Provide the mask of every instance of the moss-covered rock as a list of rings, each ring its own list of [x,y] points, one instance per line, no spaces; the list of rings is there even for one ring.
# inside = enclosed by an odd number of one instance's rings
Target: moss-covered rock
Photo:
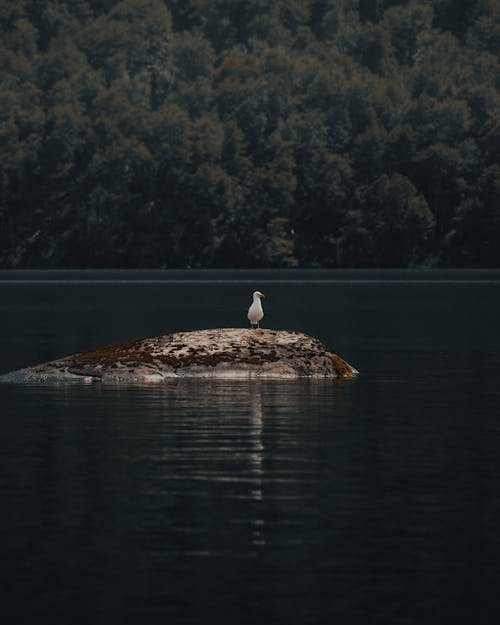
[[[181,377],[252,378],[350,378],[358,372],[318,340],[305,334],[291,331],[259,330],[226,328],[208,330],[172,333],[159,336],[126,341],[16,371],[0,376],[0,381],[17,383],[28,382],[56,382],[77,381],[81,382],[128,383],[159,382]]]

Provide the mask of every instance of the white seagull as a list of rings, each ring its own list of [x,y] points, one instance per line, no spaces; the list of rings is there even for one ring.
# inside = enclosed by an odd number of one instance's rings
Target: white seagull
[[[262,306],[261,300],[265,297],[264,294],[259,291],[255,291],[253,294],[253,302],[249,308],[247,316],[250,322],[252,328],[256,325],[258,329],[260,320],[264,317],[264,312]]]

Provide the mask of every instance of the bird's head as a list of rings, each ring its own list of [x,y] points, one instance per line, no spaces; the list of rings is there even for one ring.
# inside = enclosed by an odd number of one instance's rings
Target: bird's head
[[[265,297],[265,295],[259,291],[255,291],[253,294],[253,298],[254,300],[259,299],[264,299]]]

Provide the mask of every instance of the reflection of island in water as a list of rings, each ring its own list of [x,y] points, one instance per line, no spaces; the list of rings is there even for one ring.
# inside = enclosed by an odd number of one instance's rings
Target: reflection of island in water
[[[44,393],[52,398],[50,411],[43,415],[44,428],[33,430],[29,439],[19,434],[24,452],[43,459],[44,470],[37,473],[32,498],[24,501],[26,516],[34,524],[51,524],[52,514],[62,506],[66,512],[66,527],[59,528],[61,539],[84,533],[87,521],[98,511],[100,536],[99,548],[112,553],[116,560],[139,557],[139,553],[121,553],[121,542],[131,540],[159,566],[173,558],[233,555],[235,548],[241,556],[254,556],[279,542],[292,544],[312,540],[296,524],[318,486],[318,473],[325,459],[321,432],[331,428],[343,430],[338,440],[357,436],[346,420],[356,381],[263,381],[177,380],[163,386],[76,386],[45,387]],[[30,476],[21,461],[16,467],[19,480],[29,482]],[[51,507],[39,508],[39,494],[52,503]],[[343,456],[327,460],[341,465]],[[71,405],[71,423],[66,416]],[[26,395],[36,392],[27,387]]]
[[[337,410],[345,413],[351,383],[310,381],[280,382],[263,381],[237,382],[200,380],[196,381],[181,380],[161,387],[147,388],[132,394],[144,406],[144,421],[127,424],[135,430],[139,428],[144,435],[146,425],[149,440],[147,457],[134,459],[147,467],[150,496],[167,497],[181,507],[183,517],[192,520],[212,516],[221,526],[212,528],[220,540],[203,545],[194,527],[182,527],[183,546],[189,553],[218,552],[233,533],[248,532],[247,544],[251,550],[267,543],[266,528],[270,505],[279,523],[288,526],[293,522],[288,518],[278,519],[286,507],[300,500],[297,490],[310,489],[316,479],[312,474],[317,466],[317,451],[304,441],[311,438],[308,430],[310,418],[317,427],[317,418],[334,417]],[[189,534],[189,546],[184,542]],[[157,452],[150,455],[152,446]],[[122,392],[128,395],[130,388]]]

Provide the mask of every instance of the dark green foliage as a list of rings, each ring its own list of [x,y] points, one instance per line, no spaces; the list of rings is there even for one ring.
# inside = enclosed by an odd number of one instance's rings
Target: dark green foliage
[[[393,174],[390,179],[385,174],[375,181],[363,194],[361,203],[366,223],[366,228],[370,235],[372,263],[376,266],[393,267],[410,266],[420,263],[426,258],[430,250],[429,246],[434,224],[433,215],[424,197],[418,193],[411,181],[398,174]]]
[[[229,267],[357,266],[388,267],[439,264],[450,266],[500,266],[500,0],[275,0],[46,0],[0,1],[0,265],[6,267]]]

